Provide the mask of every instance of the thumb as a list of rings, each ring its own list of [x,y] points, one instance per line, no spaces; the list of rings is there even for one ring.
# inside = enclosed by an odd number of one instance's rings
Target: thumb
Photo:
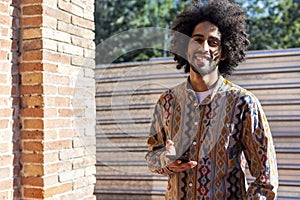
[[[195,168],[193,167],[197,166],[197,162],[195,161],[191,161],[187,163],[192,167],[190,168]]]

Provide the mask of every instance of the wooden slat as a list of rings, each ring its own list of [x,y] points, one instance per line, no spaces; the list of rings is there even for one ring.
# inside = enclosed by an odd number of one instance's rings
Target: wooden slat
[[[142,62],[108,65],[110,66],[98,66],[95,71],[96,77],[96,103],[97,119],[96,130],[97,136],[96,140],[97,146],[97,182],[95,192],[97,199],[140,199],[164,199],[164,191],[166,187],[166,177],[151,174],[147,168],[144,157],[147,151],[146,142],[151,119],[155,104],[161,92],[184,81],[187,75],[176,69],[176,65],[170,57],[162,60],[155,60],[148,62]],[[279,173],[279,199],[300,199],[300,114],[300,49],[248,52],[246,62],[241,64],[229,79],[254,93],[260,101],[268,118],[273,135],[276,148]]]

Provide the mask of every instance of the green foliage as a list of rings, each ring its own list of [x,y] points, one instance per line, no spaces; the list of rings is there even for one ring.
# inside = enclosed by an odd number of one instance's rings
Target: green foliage
[[[133,21],[140,15],[140,11],[143,7],[147,0],[95,0],[95,19],[96,45],[115,34],[128,30],[133,27],[131,23]]]
[[[248,32],[250,37],[251,43],[251,50],[273,49],[292,48],[296,47],[300,47],[300,14],[298,4],[293,2],[293,0],[279,0],[271,1],[251,0],[253,1],[245,0],[238,0],[235,2],[242,4],[247,11],[248,19]]]
[[[118,0],[95,0],[95,13],[96,45],[97,45],[114,35],[122,32],[141,27],[152,27],[169,28],[171,23],[179,12],[180,13],[188,3],[189,0]],[[141,49],[130,52],[126,52],[120,57],[113,62],[121,62],[132,61],[147,60],[153,57],[162,57],[167,55],[164,50],[152,48],[154,49]],[[147,40],[151,40],[151,36],[147,35],[147,31],[143,34],[138,36],[136,35],[130,35],[134,38],[137,37],[146,39]],[[140,39],[131,46],[138,46],[142,39]],[[128,37],[121,34],[117,37]],[[107,53],[110,54],[114,54],[114,51]]]
[[[158,27],[168,29],[178,13],[179,13],[189,4],[198,0],[95,0],[95,11],[96,45],[100,44],[104,41],[112,36],[122,32],[141,27]],[[274,49],[300,47],[300,10],[297,4],[290,0],[236,0],[234,1],[242,5],[247,12],[248,22],[247,27],[251,42],[250,50],[269,49]],[[168,55],[165,51],[153,48],[151,49],[141,49],[129,52],[124,51],[121,57],[114,60],[116,62],[147,60],[153,57],[163,57]],[[145,40],[151,40],[148,31],[129,36],[125,34],[120,34],[115,42],[119,44],[113,48],[108,46],[107,49],[111,48],[107,54],[114,55],[116,50],[129,43],[133,46],[139,46]],[[141,38],[137,40],[130,41],[129,38]]]

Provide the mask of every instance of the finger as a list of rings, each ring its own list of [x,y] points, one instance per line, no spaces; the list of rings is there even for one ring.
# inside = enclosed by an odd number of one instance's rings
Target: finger
[[[198,163],[195,161],[189,161],[187,164],[192,168],[195,168],[193,167],[197,166]]]
[[[174,165],[169,165],[168,168],[175,172],[180,172],[185,171],[191,169],[191,166],[187,163],[183,163],[179,165],[176,165],[172,164]]]

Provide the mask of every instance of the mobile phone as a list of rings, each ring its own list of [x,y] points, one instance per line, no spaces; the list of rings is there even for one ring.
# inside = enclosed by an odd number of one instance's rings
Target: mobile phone
[[[186,163],[190,161],[190,159],[188,159],[188,158],[184,156],[172,155],[166,155],[166,157],[170,159],[172,161],[180,160],[182,163]]]

